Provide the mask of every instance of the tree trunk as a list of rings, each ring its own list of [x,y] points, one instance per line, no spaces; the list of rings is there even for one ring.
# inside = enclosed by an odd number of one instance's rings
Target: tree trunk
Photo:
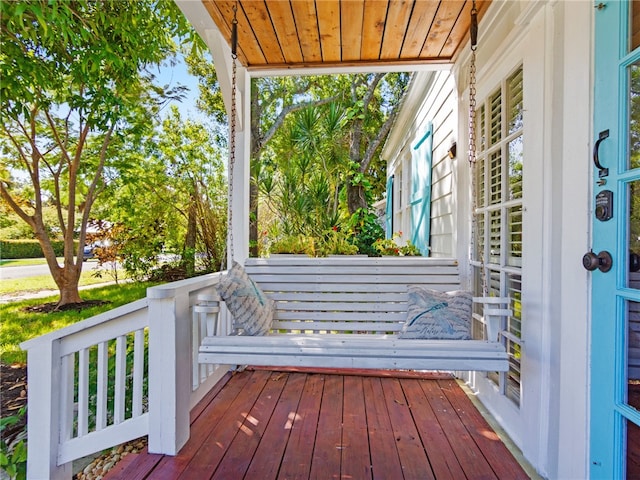
[[[37,217],[32,226],[36,238],[39,242],[53,279],[58,287],[60,293],[60,297],[57,306],[60,307],[70,304],[82,303],[83,301],[79,293],[79,281],[83,262],[82,253],[83,246],[79,245],[77,252],[68,251],[70,243],[72,251],[74,248],[73,242],[68,242],[66,237],[73,234],[72,230],[68,229],[65,235],[65,248],[63,266],[59,265],[50,239],[47,234],[40,217]],[[84,240],[84,235],[81,235],[81,239]],[[76,254],[74,263],[74,253]]]
[[[61,307],[66,305],[82,303],[83,301],[79,294],[78,284],[76,281],[75,285],[69,284],[60,287],[60,299],[56,307]]]
[[[182,259],[182,263],[185,269],[187,276],[192,276],[195,272],[195,254],[197,230],[197,214],[196,195],[191,195],[190,203],[188,209],[188,222]]]
[[[79,293],[79,282],[82,263],[82,257],[76,258],[76,264],[70,263],[65,259],[65,263],[63,267],[59,267],[56,262],[55,268],[49,265],[53,277],[59,289],[60,294],[60,298],[56,307],[61,307],[66,305],[82,303],[83,301]]]
[[[363,186],[359,184],[354,186],[351,181],[347,181],[347,204],[350,215],[353,215],[360,208],[364,209],[368,209],[365,192]]]

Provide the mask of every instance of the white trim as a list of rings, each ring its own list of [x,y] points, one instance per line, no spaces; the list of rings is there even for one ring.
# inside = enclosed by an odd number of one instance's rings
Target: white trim
[[[318,75],[354,74],[365,73],[382,73],[405,72],[429,72],[446,70],[450,70],[454,64],[448,63],[429,64],[417,63],[399,63],[399,64],[351,66],[343,66],[337,65],[328,67],[326,66],[315,66],[311,65],[299,68],[262,69],[248,70],[249,74],[252,78],[257,78],[275,76],[295,76]]]
[[[390,133],[381,152],[381,157],[390,161],[390,156],[399,150],[403,144],[407,143],[407,138],[410,137],[416,124],[416,119],[418,112],[423,106],[423,102],[426,95],[434,81],[434,72],[418,72],[414,74],[402,102],[401,108]]]
[[[565,320],[560,325],[558,343],[560,371],[557,384],[564,386],[558,392],[558,465],[555,471],[556,478],[587,478],[589,471],[589,416],[590,406],[589,353],[591,325],[591,275],[580,266],[579,257],[589,248],[591,236],[592,167],[590,162],[593,133],[593,30],[595,10],[590,2],[558,2],[554,9],[564,9],[559,28],[563,29],[565,41],[560,62],[564,78],[563,89],[558,96],[564,113],[558,121],[562,134],[562,142],[557,155],[563,159],[559,173],[563,180],[561,185],[556,185],[556,195],[562,207],[562,231],[557,252],[575,252],[575,255],[558,255],[561,290],[555,291],[553,317]]]

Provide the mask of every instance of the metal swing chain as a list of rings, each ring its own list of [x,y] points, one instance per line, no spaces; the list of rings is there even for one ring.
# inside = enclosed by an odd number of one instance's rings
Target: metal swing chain
[[[233,7],[233,14],[231,38],[232,78],[231,86],[232,90],[231,95],[231,107],[229,153],[228,176],[228,202],[227,241],[229,252],[229,256],[232,261],[235,257],[234,250],[233,225],[232,207],[234,176],[236,141],[236,127],[237,107],[236,103],[237,73],[236,58],[237,60],[237,10],[238,4],[237,0]]]
[[[472,5],[471,14],[470,36],[471,44],[471,53],[469,71],[469,147],[468,158],[471,169],[471,212],[472,218],[471,227],[470,254],[472,258],[476,248],[476,235],[478,230],[476,210],[477,206],[477,184],[476,145],[476,56],[478,27],[476,2],[474,0]],[[488,296],[486,276],[486,271],[483,259],[483,252],[478,252],[480,257],[481,263],[482,296]]]

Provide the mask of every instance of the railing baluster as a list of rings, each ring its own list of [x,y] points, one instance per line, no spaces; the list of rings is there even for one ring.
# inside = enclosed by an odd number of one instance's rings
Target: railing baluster
[[[104,429],[107,425],[107,410],[108,372],[108,353],[107,342],[101,342],[98,344],[97,363],[97,395],[96,418],[96,431]]]
[[[126,335],[119,335],[116,340],[115,371],[115,383],[114,406],[114,424],[119,424],[123,422],[125,414],[125,389],[126,383],[125,379],[126,371]]]
[[[208,319],[210,316],[207,312],[207,306],[208,302],[206,296],[198,295],[198,304],[195,309],[199,312],[198,316],[199,324],[197,330],[197,341],[194,345],[200,345],[205,335],[210,335],[208,327]],[[199,376],[197,385],[194,385],[194,390],[204,381],[206,380],[208,374],[206,365],[198,363],[198,348],[193,348],[194,360],[194,366],[198,368],[199,372]]]
[[[198,363],[198,349],[194,347],[200,344],[201,336],[200,328],[201,324],[199,308],[198,303],[192,307],[192,327],[191,331],[192,343],[191,354],[192,352],[192,391],[195,391],[199,387],[200,381],[200,367]]]
[[[217,366],[212,364],[198,364],[198,348],[205,336],[213,336],[219,334],[220,328],[220,297],[216,294],[201,294],[197,296],[197,303],[193,307],[192,344],[193,390],[195,391],[215,370]]]
[[[88,434],[88,417],[89,409],[88,404],[89,400],[88,396],[89,388],[89,350],[86,348],[82,348],[78,353],[78,410],[77,417],[78,431],[77,435],[82,436]]]
[[[68,440],[74,436],[73,428],[74,422],[74,366],[76,353],[65,356],[60,359],[61,374],[60,383],[61,392],[60,393],[60,440]]]
[[[133,372],[133,395],[132,416],[135,417],[140,416],[143,412],[142,404],[143,398],[144,363],[144,329],[136,330],[134,334],[134,349]]]

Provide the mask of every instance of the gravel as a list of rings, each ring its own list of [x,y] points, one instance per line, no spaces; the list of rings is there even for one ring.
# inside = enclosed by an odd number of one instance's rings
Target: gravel
[[[147,446],[147,437],[142,437],[132,441],[112,448],[111,450],[97,457],[87,465],[80,471],[73,476],[74,480],[101,480],[118,462],[129,454],[138,453]]]

